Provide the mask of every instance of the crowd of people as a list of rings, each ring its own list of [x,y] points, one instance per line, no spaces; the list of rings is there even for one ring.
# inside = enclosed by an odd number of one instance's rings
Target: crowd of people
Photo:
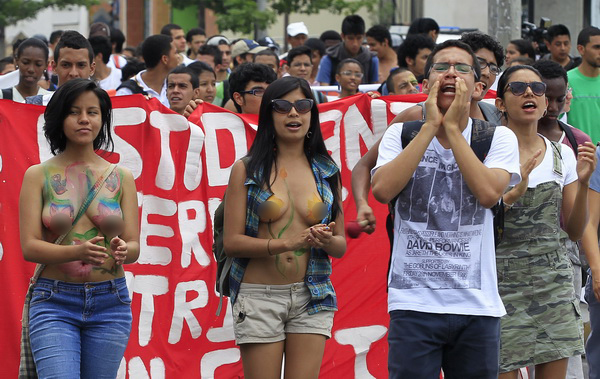
[[[328,153],[321,134],[317,104],[358,95],[360,84],[379,84],[378,91],[368,92],[371,97],[425,93],[428,99],[397,114],[382,137],[352,169],[352,188],[359,226],[368,234],[384,223],[390,240],[388,310],[390,314],[388,367],[390,378],[434,378],[442,371],[446,378],[517,378],[520,369],[530,367],[538,378],[583,378],[582,355],[586,354],[590,379],[600,378],[600,250],[597,242],[600,219],[600,146],[600,130],[595,123],[600,113],[600,28],[589,26],[577,33],[577,57],[571,57],[571,33],[565,25],[551,25],[545,35],[545,48],[526,39],[511,40],[505,47],[485,32],[470,32],[436,45],[440,28],[432,18],[415,19],[399,48],[385,26],[366,28],[363,18],[354,14],[343,19],[340,33],[331,29],[312,39],[304,22],[289,23],[285,42],[292,47],[284,54],[272,38],[231,40],[223,35],[207,36],[202,28],[184,29],[170,23],[135,47],[126,47],[123,33],[102,23],[92,24],[88,38],[75,31],[55,31],[48,39],[39,35],[14,43],[13,56],[0,61],[0,99],[46,106],[44,132],[55,158],[32,167],[26,172],[20,200],[21,243],[25,260],[38,263],[25,306],[21,364],[22,373],[32,370],[42,377],[101,377],[115,377],[131,329],[131,310],[122,265],[135,262],[140,252],[135,183],[129,170],[111,165],[96,150],[112,150],[110,96],[142,94],[187,117],[204,101],[237,113],[258,115],[258,132],[248,155],[233,166],[224,209],[224,250],[232,260],[230,283],[235,339],[240,348],[246,378],[279,378],[284,355],[286,377],[318,378],[326,339],[330,337],[338,301],[331,280],[331,258],[342,258],[346,249],[340,171]],[[584,280],[592,331],[585,344],[579,301]],[[377,220],[368,201],[370,190],[377,201],[391,206],[387,221]],[[93,317],[80,319],[90,297],[103,306]],[[338,95],[323,93],[322,86],[338,86]],[[496,102],[485,101],[492,89]]]

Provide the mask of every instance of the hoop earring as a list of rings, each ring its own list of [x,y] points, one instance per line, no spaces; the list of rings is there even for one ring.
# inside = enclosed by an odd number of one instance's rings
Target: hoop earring
[[[310,139],[312,135],[312,131],[308,131],[306,135],[306,138],[309,139]]]
[[[544,118],[547,114],[547,107],[544,111],[542,118],[543,116]]]

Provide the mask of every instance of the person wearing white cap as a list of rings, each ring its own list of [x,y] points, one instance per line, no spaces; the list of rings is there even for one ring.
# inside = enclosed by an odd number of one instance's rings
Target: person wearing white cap
[[[261,51],[268,49],[268,47],[264,46],[260,46],[257,42],[249,39],[241,39],[232,46],[232,57],[234,61],[234,66],[247,62],[253,62],[254,55]]]
[[[308,38],[308,30],[304,22],[297,22],[287,25],[287,41],[291,46],[293,48],[304,45],[304,44]]]

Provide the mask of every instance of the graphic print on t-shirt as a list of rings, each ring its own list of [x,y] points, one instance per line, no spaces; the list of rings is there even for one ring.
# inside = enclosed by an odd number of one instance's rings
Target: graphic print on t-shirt
[[[429,148],[424,155],[419,166],[405,188],[399,195],[396,207],[398,219],[395,224],[397,250],[400,254],[394,256],[389,287],[399,289],[422,288],[440,289],[457,288],[481,288],[481,238],[486,209],[482,207],[466,185],[459,170],[458,165],[451,155],[444,158]]]

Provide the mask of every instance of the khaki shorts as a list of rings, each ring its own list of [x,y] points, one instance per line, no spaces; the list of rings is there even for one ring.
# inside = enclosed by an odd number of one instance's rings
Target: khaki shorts
[[[256,343],[270,343],[282,341],[286,339],[285,335],[289,333],[300,334],[319,334],[330,338],[333,323],[334,311],[320,311],[312,315],[308,315],[307,306],[311,299],[310,291],[304,283],[297,283],[286,285],[267,285],[242,283],[235,303],[233,307],[233,315],[235,339],[237,344]]]

